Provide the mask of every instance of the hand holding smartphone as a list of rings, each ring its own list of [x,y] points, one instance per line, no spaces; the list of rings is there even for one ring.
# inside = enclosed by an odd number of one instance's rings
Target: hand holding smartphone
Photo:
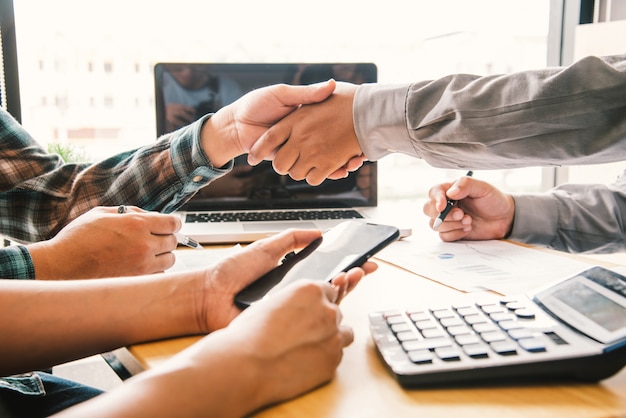
[[[251,284],[236,295],[235,303],[239,308],[244,309],[262,298],[271,291],[278,289],[298,279],[307,279],[329,281],[339,273],[361,265],[377,252],[399,238],[399,230],[395,226],[376,224],[355,220],[351,220],[342,223],[324,233],[322,237],[314,241],[299,252],[288,257],[278,266]]]

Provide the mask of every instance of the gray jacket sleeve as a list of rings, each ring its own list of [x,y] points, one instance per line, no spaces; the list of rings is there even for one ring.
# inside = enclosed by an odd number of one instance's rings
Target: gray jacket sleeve
[[[356,93],[353,111],[355,130],[365,156],[373,161],[393,152],[399,152],[423,159],[434,167],[465,169],[500,169],[533,166],[553,166],[612,162],[626,159],[626,55],[600,58],[587,57],[570,66],[492,76],[454,75],[435,80],[406,85],[390,85],[367,84],[360,86]]]
[[[421,158],[434,167],[465,169],[501,169],[534,166],[553,166],[604,163],[626,160],[626,55],[607,57],[587,57],[570,66],[484,77],[468,75],[454,75],[437,80],[405,85],[388,86],[372,84],[360,86],[356,93],[353,112],[355,130],[364,154],[371,160],[377,160],[390,153],[398,152]],[[605,251],[624,250],[624,221],[626,217],[626,181],[623,177],[612,185],[565,185],[547,193],[515,196],[516,214],[511,239],[571,251]]]
[[[583,185],[569,184],[563,185],[543,194],[532,194],[514,195],[516,209],[513,227],[509,238],[518,241],[547,246],[564,251],[577,252],[593,251],[606,253],[626,250],[626,170],[612,185]]]

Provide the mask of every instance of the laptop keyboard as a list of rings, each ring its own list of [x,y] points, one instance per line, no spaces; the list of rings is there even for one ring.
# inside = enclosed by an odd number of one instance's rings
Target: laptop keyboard
[[[295,210],[273,211],[264,210],[260,211],[220,212],[210,212],[188,213],[186,216],[186,223],[223,222],[246,222],[265,221],[304,220],[337,219],[349,219],[364,218],[361,214],[355,210],[349,209],[345,210],[337,209],[330,210],[326,209],[323,210]]]

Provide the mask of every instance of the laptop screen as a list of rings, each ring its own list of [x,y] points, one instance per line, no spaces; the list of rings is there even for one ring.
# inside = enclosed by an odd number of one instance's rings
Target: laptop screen
[[[377,81],[377,67],[371,63],[240,63],[160,63],[155,66],[155,92],[157,135],[161,135],[179,128],[236,100],[244,94],[259,87],[281,83],[297,85],[314,83],[332,78],[357,84]],[[327,180],[318,186],[310,186],[304,181],[294,181],[288,176],[277,175],[272,168],[271,162],[263,162],[254,167],[247,164],[245,155],[236,158],[232,172],[216,180],[198,192],[182,209],[188,211],[217,210],[329,208],[340,208],[377,205],[377,166],[375,162],[368,162],[343,180]]]

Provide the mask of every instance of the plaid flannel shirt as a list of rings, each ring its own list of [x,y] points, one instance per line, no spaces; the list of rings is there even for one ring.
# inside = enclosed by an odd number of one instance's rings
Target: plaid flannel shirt
[[[179,208],[200,189],[232,169],[232,162],[220,170],[213,167],[200,146],[200,129],[207,116],[188,126],[160,138],[154,143],[135,150],[119,154],[96,163],[66,163],[57,155],[48,153],[4,110],[0,110],[0,233],[20,243],[35,242],[51,238],[65,225],[80,215],[96,206],[134,205],[149,210],[169,213]],[[24,246],[0,248],[0,278],[34,278],[34,270],[30,256]]]

